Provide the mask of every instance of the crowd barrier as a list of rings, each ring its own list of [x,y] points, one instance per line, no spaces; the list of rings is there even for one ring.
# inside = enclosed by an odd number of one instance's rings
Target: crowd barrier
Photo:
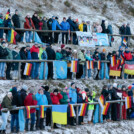
[[[1,59],[0,62],[11,63],[18,63],[19,64],[18,69],[18,80],[21,80],[21,63],[31,63],[36,62],[40,63],[44,62],[44,76],[43,74],[44,78],[45,81],[45,64],[49,62],[53,62],[55,60],[5,60]],[[105,64],[110,63],[110,61],[103,60],[99,61],[102,63],[103,62]],[[124,70],[123,72],[124,68],[124,64],[123,66],[122,73],[122,79],[124,79]],[[105,74],[107,72],[105,71],[106,69],[104,64],[104,80],[106,76]],[[73,73],[73,79],[76,79],[76,73]],[[88,76],[87,71],[86,72],[86,76]],[[65,62],[69,62],[71,61],[67,61]],[[96,62],[98,61],[93,61]],[[116,78],[117,80],[117,77]]]
[[[124,100],[117,100],[113,101],[106,101],[111,104],[114,103],[120,103],[120,121],[122,118],[122,103],[126,101]],[[75,108],[76,106],[76,125],[79,125],[79,118],[78,120],[79,114],[78,116],[79,112],[79,107],[80,107],[82,103],[78,103],[80,104],[72,104]],[[87,103],[90,105],[95,105],[99,104],[99,121],[101,124],[101,107],[99,103],[100,102],[96,102],[92,103]],[[25,107],[23,106],[19,107],[14,108],[16,109],[11,109],[14,110],[25,109]],[[30,106],[30,108],[39,108],[39,105],[35,106]],[[53,106],[51,105],[44,105],[44,107],[48,108],[49,106],[49,108]],[[8,111],[8,109],[7,108],[3,108],[2,111]],[[51,126],[53,129],[53,122],[51,118]],[[51,114],[52,116],[52,111]]]
[[[15,27],[15,31],[25,31],[23,32],[28,31],[32,31],[33,33],[33,43],[34,41],[35,35],[34,37],[35,33],[35,32],[50,33],[52,33],[53,40],[54,38],[54,33],[68,33],[68,31],[54,30],[56,31],[50,30],[42,30],[30,29],[16,28]],[[124,37],[128,37],[128,42],[127,40],[128,47],[130,44],[130,38],[134,37],[134,35],[127,35],[113,34],[106,34],[109,36]],[[72,39],[74,34],[76,34],[76,31],[70,31],[70,36]],[[7,30],[11,30],[11,28],[7,27],[0,27],[0,29]],[[71,40],[71,44],[73,44],[73,39]]]

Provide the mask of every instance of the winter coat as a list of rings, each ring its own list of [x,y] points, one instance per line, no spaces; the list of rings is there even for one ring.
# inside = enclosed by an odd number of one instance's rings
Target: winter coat
[[[8,55],[7,54],[6,59],[13,59],[12,50],[11,50],[8,48],[7,47]]]
[[[4,47],[0,45],[0,59],[6,59],[6,57],[7,57],[9,53],[6,47],[5,49]]]
[[[107,30],[108,28],[108,34],[113,34],[112,24],[111,26],[109,23]]]
[[[101,52],[103,53],[100,53],[100,56],[101,60],[106,60],[106,56],[105,53]]]
[[[113,89],[111,91],[111,99],[114,100],[120,100],[121,98],[117,95],[117,91],[113,86]]]
[[[52,18],[52,29],[53,31],[57,30],[56,27],[57,27],[61,30],[62,29],[57,20],[53,20]]]
[[[24,23],[26,22],[25,18],[20,15],[19,16],[20,24],[20,28],[24,28]]]
[[[42,94],[44,95],[38,93],[34,96],[36,96],[37,104],[38,105],[48,105],[48,101],[46,95]],[[44,110],[45,112],[47,108],[44,108]],[[39,110],[39,108],[36,108],[36,110]]]
[[[68,104],[68,100],[69,100],[68,96],[66,92],[61,91],[61,95],[64,97],[60,100],[60,104]]]
[[[15,14],[12,16],[12,20],[15,28],[20,28],[20,22],[19,15]]]
[[[126,35],[131,35],[131,30],[129,26],[127,26],[126,29]]]
[[[36,48],[34,44],[30,50],[32,58],[33,59],[39,59],[38,55],[39,51],[39,48],[37,46]]]
[[[66,31],[70,30],[70,24],[67,22],[62,21],[61,25],[61,29],[64,31]]]
[[[87,25],[82,23],[79,25],[79,30],[83,32],[87,32]]]
[[[46,95],[48,101],[48,105],[51,105],[52,103],[51,96],[50,98],[50,93],[44,90],[44,95]]]
[[[68,19],[67,22],[69,23],[70,27],[70,31],[75,31],[76,26],[75,26],[74,22],[70,19]]]
[[[127,28],[123,26],[121,26],[119,30],[121,35],[126,35],[127,31]]]
[[[102,28],[100,25],[96,26],[97,32],[97,33],[101,33],[102,32]]]
[[[39,54],[39,59],[41,60],[44,59],[42,60],[47,60],[47,55],[46,51],[41,48],[40,47]]]
[[[27,58],[27,53],[24,51],[25,47],[22,47],[20,50],[20,57],[22,60],[26,60]]]
[[[79,64],[84,65],[86,60],[84,54],[80,51],[78,54],[78,59],[80,60],[79,63]]]
[[[62,58],[65,60],[67,57],[67,51],[63,49],[61,50]]]
[[[55,60],[56,59],[56,55],[54,50],[50,47],[47,47],[46,50],[48,58],[48,60]]]
[[[52,104],[58,104],[56,105],[60,104],[60,101],[63,97],[59,92],[58,95],[56,95],[53,93],[50,94],[50,95],[52,102]]]
[[[27,60],[31,60],[32,58],[30,50],[26,50],[26,54]]]
[[[125,92],[127,91],[122,91],[122,99],[126,99],[124,98],[128,96],[129,95]]]
[[[35,29],[34,23],[33,22],[31,18],[26,18],[28,17],[25,18],[26,22],[24,24],[24,28],[27,29]],[[30,26],[30,24],[31,24],[31,25]]]
[[[101,25],[102,29],[102,33],[107,33],[106,29],[105,22],[106,21],[102,20],[102,24]]]
[[[94,59],[90,58],[92,57],[86,54],[85,56],[86,60],[92,61]]]
[[[100,54],[98,54],[98,57],[95,53],[93,56],[93,60],[94,59],[97,61],[101,60]],[[94,62],[94,68],[97,68],[98,63],[96,62]]]
[[[41,21],[43,22],[42,30],[50,30],[48,28],[47,21],[43,21],[45,20]],[[48,33],[44,32],[43,31],[42,36],[48,36]]]
[[[125,60],[132,60],[132,56],[131,52],[127,51],[126,52],[125,50],[124,55]]]
[[[77,103],[83,103],[82,93],[81,95],[81,93],[77,93]]]
[[[39,18],[33,15],[32,18],[33,23],[36,29],[39,29],[39,24],[40,20],[38,19]]]
[[[6,95],[3,99],[1,105],[2,108],[8,108],[10,111],[13,107],[12,104],[12,100]],[[7,111],[4,111],[4,113],[7,113]]]
[[[19,98],[18,101],[19,106],[24,106],[24,101],[27,95],[26,91],[23,89],[21,89],[18,93]]]
[[[69,94],[70,98],[71,99],[70,104],[74,104],[77,103],[77,96],[76,89],[72,89],[70,86],[69,90]]]
[[[39,30],[42,30],[43,24],[43,22],[41,20],[39,23]]]
[[[17,52],[13,50],[12,52],[13,58],[13,60],[20,60],[20,54]],[[18,72],[18,63],[13,62],[15,63],[12,64],[13,70],[17,70]]]
[[[4,21],[1,17],[0,20],[0,27],[4,27]]]
[[[63,58],[61,53],[60,52],[56,52],[56,60],[62,60],[62,58]]]
[[[37,105],[37,101],[35,97],[32,93],[29,93],[26,97],[24,101],[24,105],[27,106],[32,106]],[[36,111],[35,107],[34,109],[33,107],[31,110],[30,108],[30,113],[35,113]]]
[[[92,94],[94,95],[90,96],[89,94],[88,98],[88,102],[91,103],[95,102],[96,92],[94,91],[92,91]],[[94,110],[94,105],[89,105],[88,108],[88,110]]]

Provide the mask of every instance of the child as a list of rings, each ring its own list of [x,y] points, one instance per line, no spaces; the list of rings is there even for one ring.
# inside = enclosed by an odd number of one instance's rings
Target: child
[[[88,108],[88,124],[92,124],[92,122],[91,122],[94,108],[94,105],[89,105]],[[88,100],[89,103],[93,103],[95,100],[94,101],[96,94],[97,93],[93,91],[89,91]]]

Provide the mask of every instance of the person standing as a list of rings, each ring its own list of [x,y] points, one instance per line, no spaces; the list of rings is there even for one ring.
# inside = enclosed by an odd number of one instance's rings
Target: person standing
[[[13,93],[9,92],[7,94],[3,99],[1,105],[2,108],[8,108],[10,111],[13,107],[11,103],[13,102],[12,101],[12,94]],[[0,129],[0,133],[2,134],[6,134],[6,130],[8,115],[8,111],[2,111],[2,121],[3,121],[1,126]]]
[[[39,23],[40,21],[36,12],[35,12],[33,16],[32,15],[32,20],[35,27],[35,29],[39,30]]]
[[[4,14],[0,13],[0,27],[4,27],[4,24],[3,15]],[[2,29],[0,29],[0,40],[3,39],[4,30]]]

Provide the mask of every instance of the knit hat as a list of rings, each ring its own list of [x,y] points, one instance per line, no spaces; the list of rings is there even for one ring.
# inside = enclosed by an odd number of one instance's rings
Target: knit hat
[[[56,92],[58,93],[58,89],[55,89],[53,92],[53,93]]]
[[[61,46],[61,49],[65,47],[65,45],[63,43]]]
[[[30,16],[30,13],[27,13],[27,16]]]
[[[107,49],[103,48],[103,52],[106,52],[106,50]]]
[[[29,43],[28,45],[27,43],[26,47],[30,47]]]
[[[30,93],[32,93],[33,95],[34,91],[33,89],[32,89],[30,89]]]
[[[50,90],[49,89],[49,86],[40,86],[46,91]]]
[[[113,86],[115,88],[117,88],[117,83],[114,83]]]
[[[12,95],[12,92],[8,92],[7,95]]]
[[[89,92],[89,89],[87,88],[85,88],[85,92]]]
[[[116,87],[121,89],[121,85],[119,85]]]
[[[6,43],[5,41],[2,41],[1,44],[2,45]]]
[[[71,84],[71,86],[75,84],[73,81]]]
[[[16,9],[15,12],[18,12],[18,9]]]
[[[128,88],[130,91],[132,89],[132,85],[129,85]]]
[[[23,89],[26,91],[28,90],[28,87],[25,85],[23,85],[22,88]]]

